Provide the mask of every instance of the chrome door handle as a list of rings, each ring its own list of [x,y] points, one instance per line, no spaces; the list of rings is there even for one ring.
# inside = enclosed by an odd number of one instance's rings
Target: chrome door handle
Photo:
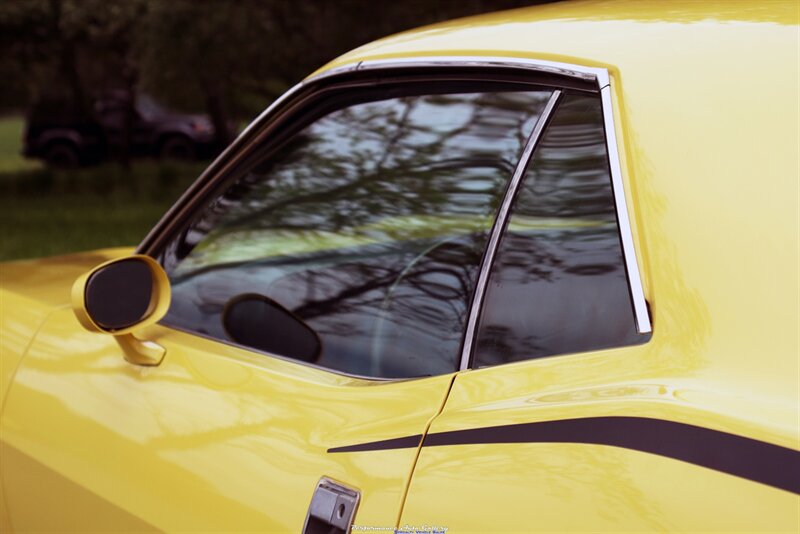
[[[319,481],[312,497],[308,512],[302,532],[304,534],[346,534],[350,533],[353,521],[360,499],[360,492],[355,489],[345,486],[327,477],[322,477]]]

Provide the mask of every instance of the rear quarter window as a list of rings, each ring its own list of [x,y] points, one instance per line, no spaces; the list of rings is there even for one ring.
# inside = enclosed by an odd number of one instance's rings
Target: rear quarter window
[[[568,94],[563,97],[537,146],[517,195],[491,271],[479,327],[474,364],[479,367],[569,353],[582,352],[641,343],[650,338],[637,332],[621,244],[605,140],[601,100],[599,95]]]

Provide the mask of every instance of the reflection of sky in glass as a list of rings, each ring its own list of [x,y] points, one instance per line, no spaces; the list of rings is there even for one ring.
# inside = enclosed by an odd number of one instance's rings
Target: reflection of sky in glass
[[[236,295],[255,292],[273,298],[308,323],[323,339],[323,353],[317,364],[357,374],[397,377],[444,373],[454,369],[474,280],[494,214],[523,147],[548,97],[547,91],[414,96],[363,103],[332,112],[304,129],[271,161],[259,164],[226,191],[193,223],[182,243],[173,244],[170,250],[191,250],[185,258],[166,258],[175,294],[167,323],[227,340],[220,321],[225,304]]]

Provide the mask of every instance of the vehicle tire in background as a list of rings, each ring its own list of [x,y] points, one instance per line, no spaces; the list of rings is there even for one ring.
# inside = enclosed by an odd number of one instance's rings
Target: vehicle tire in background
[[[44,158],[47,166],[58,169],[72,169],[80,166],[80,155],[76,147],[70,143],[66,142],[54,142],[49,145],[45,151]]]
[[[166,138],[160,145],[158,154],[161,159],[177,161],[190,161],[196,159],[195,149],[193,143],[187,138],[183,136],[175,135]]]

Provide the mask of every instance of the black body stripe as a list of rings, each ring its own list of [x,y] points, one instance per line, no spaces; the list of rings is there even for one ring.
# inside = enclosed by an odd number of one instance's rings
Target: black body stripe
[[[328,449],[328,453],[348,452],[369,451],[409,448],[414,448],[418,447],[422,436],[421,434],[410,436],[366,443],[347,446],[337,447]]]
[[[651,418],[611,416],[550,421],[461,430],[430,434],[424,439],[423,447],[468,444],[519,443],[575,443],[612,446],[645,452],[679,460],[800,494],[800,451],[737,435],[687,424]],[[414,447],[418,446],[420,435],[330,449],[328,452],[344,452],[378,450]]]

